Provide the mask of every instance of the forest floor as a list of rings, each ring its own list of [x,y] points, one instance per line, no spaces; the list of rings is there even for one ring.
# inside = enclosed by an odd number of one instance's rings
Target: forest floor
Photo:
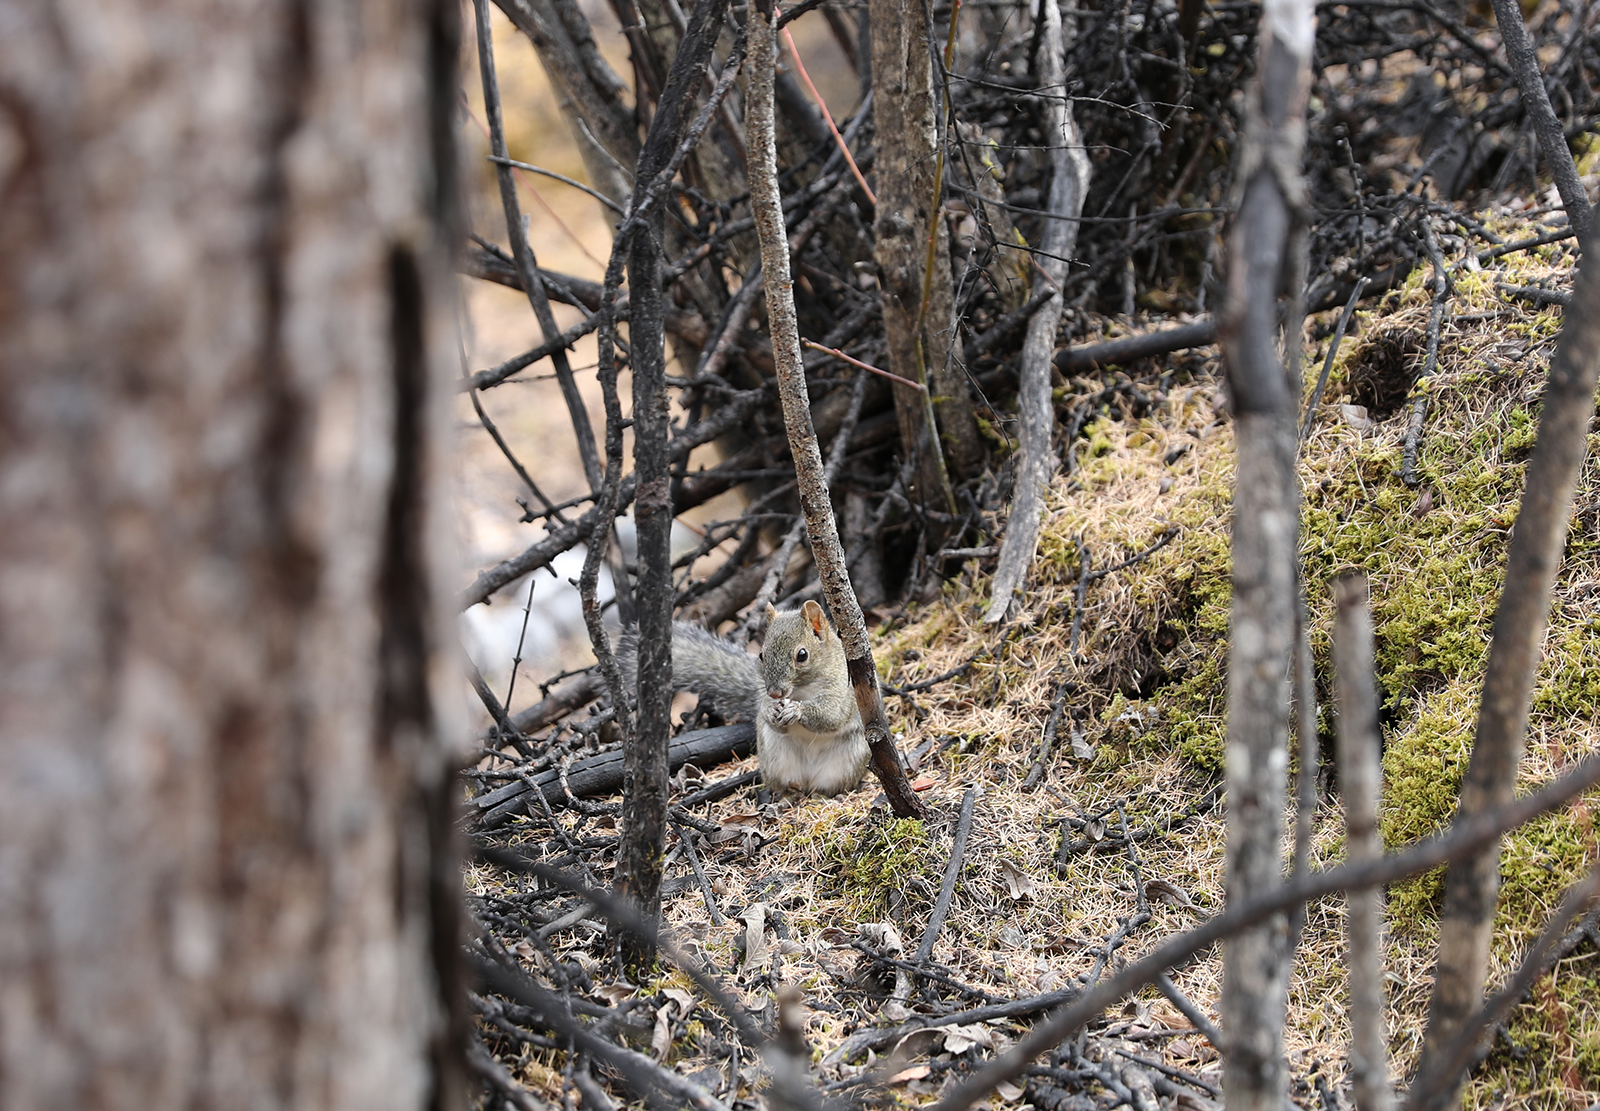
[[[1214,354],[1200,351],[1058,383],[1058,413],[1097,393],[1105,400],[1056,478],[1023,610],[999,632],[981,623],[989,579],[978,559],[933,602],[880,616],[873,643],[882,681],[901,690],[965,665],[962,674],[886,701],[933,820],[896,821],[871,779],[841,798],[775,804],[749,789],[694,812],[717,830],[694,838],[714,909],[675,838],[664,914],[674,937],[764,1015],[780,982],[801,988],[818,1080],[839,1098],[919,1105],[1020,1035],[1019,1020],[962,1021],[968,1008],[1081,985],[1222,908],[1225,818],[1219,799],[1225,724],[1232,440]],[[1480,244],[1442,237],[1453,293],[1442,326],[1416,487],[1401,480],[1410,387],[1423,363],[1433,279],[1426,263],[1399,289],[1363,304],[1342,344],[1301,456],[1302,542],[1324,750],[1331,748],[1330,582],[1356,567],[1370,578],[1385,721],[1383,835],[1393,847],[1446,826],[1470,747],[1492,616],[1561,309],[1501,287],[1571,289],[1571,240],[1479,260]],[[1152,989],[1101,1021],[993,1105],[1089,1109],[1152,1091],[1162,1106],[1205,1108],[1221,1103],[1218,1053],[1170,1000]],[[1580,941],[1510,1016],[1468,1087],[1465,1106],[1580,1111],[1600,1099],[1600,935]],[[1551,614],[1522,780],[1541,783],[1600,746],[1600,440],[1592,436]],[[1301,1108],[1347,1106],[1343,898],[1329,896],[1308,907],[1290,988],[1287,1040],[1294,1098]],[[1597,858],[1592,796],[1507,838],[1491,984],[1507,977],[1565,890]],[[759,1062],[729,1056],[726,1029],[683,974],[667,970],[649,984],[594,984],[595,997],[648,1009],[657,1060],[731,1103],[760,1087]],[[1396,1078],[1413,1066],[1426,1017],[1441,878],[1433,873],[1391,886],[1388,899],[1389,1041]],[[938,978],[918,977],[898,999],[891,957],[914,958],[950,856],[955,818],[969,789],[976,801],[953,904],[931,951]],[[495,839],[541,856],[606,833],[608,818],[558,811],[558,839],[544,817],[520,819]],[[563,1054],[489,1035],[488,1042],[523,1085],[559,1099]],[[1222,963],[1215,947],[1173,974],[1174,987],[1215,1021]],[[596,973],[604,966],[602,939],[582,921],[541,938],[549,954]],[[1313,868],[1342,858],[1343,826],[1335,785],[1324,783],[1314,821]],[[1504,211],[1477,216],[1506,243],[1552,230],[1536,218]],[[1307,394],[1327,351],[1336,311],[1307,322]],[[501,872],[475,866],[468,888],[490,902],[512,882]],[[680,793],[755,766],[680,772]],[[873,1030],[920,1020],[934,1029],[884,1041]],[[510,933],[501,939],[535,968],[549,961]]]

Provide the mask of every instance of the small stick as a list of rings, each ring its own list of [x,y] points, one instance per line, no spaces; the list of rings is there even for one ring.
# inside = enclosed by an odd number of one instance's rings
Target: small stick
[[[1307,404],[1307,409],[1298,442],[1302,447],[1308,438],[1335,359],[1356,306],[1370,279],[1364,274],[1357,282],[1340,316],[1323,365],[1311,397]]]
[[[676,820],[670,824],[678,836],[699,885],[712,925],[721,926],[725,924],[726,920],[719,910],[713,891],[689,836]]]
[[[926,393],[926,386],[854,358],[836,348],[824,346],[811,340],[801,339],[802,345],[818,351],[826,353],[860,369]]]
[[[1451,286],[1436,237],[1429,219],[1424,217],[1422,224],[1424,238],[1433,268],[1432,284],[1434,292],[1427,332],[1426,355],[1424,365],[1416,381],[1418,385],[1430,378],[1437,366],[1439,337],[1446,302]],[[1419,486],[1421,480],[1417,468],[1424,422],[1429,408],[1429,394],[1423,390],[1414,398],[1403,443],[1402,460],[1402,480],[1409,487]]]
[[[1572,226],[1527,239],[1505,244],[1478,252],[1477,259],[1481,263],[1510,254],[1575,237],[1578,233]]]
[[[964,793],[952,848],[943,879],[940,894],[931,914],[916,955],[916,963],[920,965],[930,959],[935,941],[951,905],[957,880],[963,863],[972,824],[977,788],[969,786]]]
[[[486,156],[491,163],[508,166],[512,168],[545,176],[561,182],[588,194],[620,215],[627,215],[626,211],[613,200],[588,185],[560,173],[535,165],[494,154]]]
[[[795,64],[796,69],[811,97],[820,110],[835,141],[856,180],[870,202],[877,205],[876,195],[866,181],[837,126],[825,101],[810,78],[789,30],[784,26],[781,31],[781,35]]]
[[[1313,659],[1309,637],[1310,618],[1302,573],[1296,568],[1296,638],[1294,662],[1294,704],[1298,738],[1298,771],[1296,812],[1292,856],[1292,875],[1298,877],[1307,871],[1316,813],[1318,772],[1321,758],[1317,730],[1317,706]],[[1291,950],[1297,945],[1304,923],[1305,909],[1303,905],[1290,914],[1289,933]]]
[[[1068,657],[1076,659],[1085,606],[1086,590],[1092,567],[1092,553],[1080,537],[1077,542],[1080,575],[1075,593],[1074,606],[1074,615],[1069,638]]]
[[[1347,859],[1354,864],[1380,858],[1383,849],[1377,823],[1381,791],[1379,722],[1373,659],[1373,631],[1368,603],[1368,585],[1364,574],[1343,575],[1334,585],[1337,608],[1335,635],[1339,713],[1338,732],[1339,785],[1345,803]],[[1347,894],[1351,1038],[1350,1071],[1358,1111],[1388,1111],[1393,1102],[1387,1074],[1387,1048],[1383,1016],[1385,997],[1382,964],[1382,891],[1376,888]]]
[[[1177,987],[1168,974],[1164,973],[1155,980],[1155,986],[1207,1040],[1220,1053],[1224,1052],[1222,1032],[1198,1006],[1184,993]]]
[[[513,257],[526,294],[545,340],[549,342],[560,335],[520,210],[512,167],[497,164],[496,173]],[[586,480],[591,490],[599,490],[602,480],[599,454],[591,422],[563,348],[550,354],[574,430]],[[508,158],[486,0],[475,0],[474,5],[481,79],[492,153],[500,158]]]
[[[1051,715],[1044,731],[1034,763],[1021,788],[1024,793],[1035,789],[1042,778],[1061,719],[1067,694],[1068,680],[1063,679],[1057,689],[1057,695],[1053,703]]]

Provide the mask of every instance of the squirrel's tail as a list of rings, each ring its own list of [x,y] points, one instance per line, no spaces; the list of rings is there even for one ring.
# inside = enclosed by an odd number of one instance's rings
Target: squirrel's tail
[[[694,624],[674,621],[672,629],[673,687],[711,697],[723,712],[753,716],[756,711],[762,683],[757,660],[733,644]],[[616,651],[625,681],[630,687],[636,684],[638,667],[638,629],[630,626],[623,632]]]

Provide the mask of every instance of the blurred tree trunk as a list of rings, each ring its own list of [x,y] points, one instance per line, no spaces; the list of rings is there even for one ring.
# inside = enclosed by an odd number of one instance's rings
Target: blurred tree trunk
[[[1258,897],[1281,882],[1290,698],[1289,676],[1296,626],[1299,501],[1295,475],[1297,375],[1279,356],[1277,295],[1295,280],[1293,234],[1307,207],[1300,175],[1316,18],[1310,0],[1267,0],[1262,6],[1258,70],[1246,93],[1244,142],[1238,174],[1239,215],[1231,231],[1227,306],[1220,333],[1234,413],[1237,471],[1231,548],[1233,595],[1228,671],[1227,791],[1228,805],[1227,899],[1231,905]],[[1288,1075],[1283,1054],[1287,988],[1293,951],[1286,918],[1280,915],[1232,939],[1226,948],[1220,1012],[1226,1037],[1225,1094],[1229,1111],[1278,1111],[1285,1106]]]
[[[440,647],[449,640],[448,372],[454,365],[444,228],[455,199],[451,117],[458,55],[455,4],[358,0],[340,5],[109,1],[90,9],[0,0],[0,71],[7,75],[0,135],[0,811],[0,1107],[33,1108],[447,1108],[461,1105],[455,994],[459,876],[451,845],[453,674]]]

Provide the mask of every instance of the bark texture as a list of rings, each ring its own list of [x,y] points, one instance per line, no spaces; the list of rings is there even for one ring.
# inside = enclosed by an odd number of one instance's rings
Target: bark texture
[[[927,239],[938,200],[934,195],[934,170],[937,154],[929,49],[922,6],[912,0],[870,0],[871,52],[874,97],[876,210],[874,255],[882,288],[882,310],[890,371],[912,382],[928,385],[923,343],[918,331]],[[921,505],[947,512],[955,511],[942,453],[933,428],[931,394],[895,382],[893,393],[905,457],[918,461],[910,493]]]
[[[450,846],[453,754],[438,739],[459,734],[447,580],[449,369],[455,365],[442,222],[453,206],[452,107],[459,47],[453,3],[103,3],[91,10],[3,0],[0,245],[0,985],[0,1105],[9,1109],[418,1108],[459,1106],[461,1094],[452,1004],[460,873]]]
[[[666,389],[661,271],[664,212],[657,206],[626,241],[631,302],[630,330],[637,495],[639,653],[636,728],[625,740],[625,781],[617,881],[619,889],[635,898],[650,922],[658,918],[668,793],[668,751],[671,729],[671,619],[674,596],[670,549],[672,502],[669,481],[669,398]],[[702,81],[727,8],[726,0],[698,0],[672,65],[638,165],[632,212],[642,214],[649,189],[664,175],[695,109],[695,90]],[[653,957],[653,946],[630,939],[631,962],[642,967]]]
[[[1384,854],[1378,821],[1381,787],[1379,712],[1374,666],[1374,639],[1365,575],[1344,576],[1335,585],[1337,609],[1335,640],[1338,694],[1338,769],[1346,823],[1346,858],[1353,864],[1379,859]],[[1388,1080],[1383,967],[1383,894],[1380,888],[1351,891],[1347,896],[1351,1043],[1349,1055],[1351,1083],[1358,1111],[1389,1111],[1394,1102]]]
[[[1228,302],[1222,338],[1234,413],[1238,463],[1232,543],[1233,585],[1226,782],[1228,801],[1227,897],[1230,905],[1248,902],[1280,884],[1290,705],[1289,675],[1296,630],[1298,501],[1294,472],[1296,396],[1278,352],[1276,297],[1292,273],[1289,244],[1303,189],[1299,175],[1314,29],[1314,10],[1306,0],[1267,0],[1261,11],[1259,72],[1246,93],[1246,131],[1239,175],[1243,195],[1230,246]],[[1279,915],[1234,939],[1226,948],[1221,1013],[1227,1044],[1224,1083],[1229,1111],[1280,1111],[1286,1099],[1287,1071],[1282,1053],[1289,957],[1288,922]]]

